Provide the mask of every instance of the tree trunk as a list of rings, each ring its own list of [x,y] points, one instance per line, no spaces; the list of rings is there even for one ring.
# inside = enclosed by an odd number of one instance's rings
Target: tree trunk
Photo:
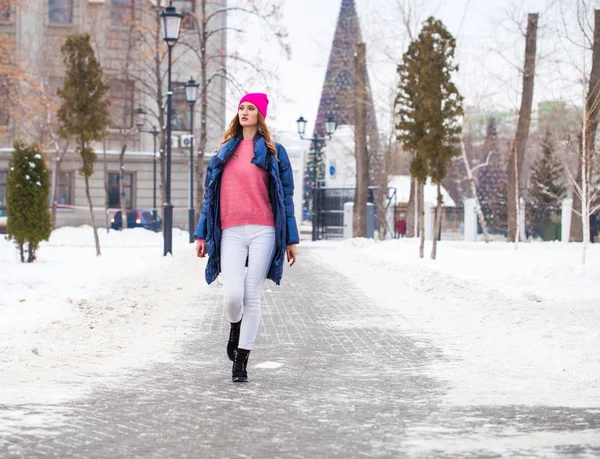
[[[473,175],[471,167],[470,167],[463,140],[461,139],[461,151],[464,164],[470,186],[475,202],[475,206],[478,217],[479,223],[482,228],[483,233],[485,242],[488,243],[489,241],[489,235],[487,229],[487,223],[483,214],[478,196],[477,191],[476,183]]]
[[[160,150],[160,162],[159,160],[160,168],[160,190],[161,202],[158,210],[164,222],[164,203],[166,203],[166,141],[166,137],[164,131],[161,135],[161,143],[163,147]],[[164,232],[164,225],[163,230]]]
[[[434,261],[436,259],[437,249],[437,241],[441,230],[442,214],[442,206],[443,198],[441,192],[441,186],[438,182],[437,187],[437,203],[434,227],[433,241],[432,248],[431,257]]]
[[[96,222],[93,210],[93,206],[90,193],[89,180],[89,176],[84,176],[85,182],[85,187],[86,195],[88,202],[92,226],[93,230],[96,249],[97,256],[100,256],[101,254],[99,239]]]
[[[51,208],[51,216],[52,228],[55,229],[56,227],[57,207],[58,181],[60,171],[60,161],[57,157],[53,164],[52,179]]]
[[[200,19],[199,24],[202,28],[201,33],[200,56],[201,54],[200,77],[200,86],[201,90],[200,97],[200,136],[198,144],[196,145],[197,151],[197,157],[195,167],[196,195],[196,215],[199,216],[202,210],[204,198],[204,188],[205,180],[204,173],[205,169],[204,162],[207,140],[207,126],[208,108],[207,93],[208,89],[206,53],[207,34],[206,25],[206,0],[202,0],[200,4]]]
[[[366,45],[360,42],[357,46],[357,52],[355,60],[355,76],[356,86],[355,109],[355,145],[356,167],[356,183],[353,212],[353,237],[366,237],[367,219],[368,177],[368,162],[366,140],[366,99]]]
[[[515,189],[514,203],[516,216],[516,224],[514,232],[514,236],[515,248],[516,248],[519,241],[520,235],[520,226],[521,222],[520,213],[520,186],[516,186]],[[513,148],[513,162],[515,179],[515,183],[520,184],[520,179],[519,168],[517,167],[518,161],[517,154],[517,150]]]
[[[163,103],[164,98],[163,90],[164,66],[162,62],[162,20],[160,16],[161,7],[157,7],[155,13],[154,34],[153,32],[155,55],[154,53],[153,83],[156,83],[156,96],[157,118],[157,123],[160,131],[159,142],[159,179],[160,202],[158,206],[157,212],[164,221],[164,204],[166,201],[166,142],[166,131],[165,133],[166,119],[165,106]]]
[[[577,188],[581,189],[582,183],[582,161],[583,157],[582,150],[582,145],[579,145],[580,151],[578,158],[578,163],[577,172],[575,178],[575,184],[573,184],[571,224],[570,226],[569,241],[572,242],[583,242],[583,226],[582,224],[583,220],[578,213],[582,207],[582,202],[581,195]]]
[[[28,244],[28,263],[33,263],[36,259],[36,253],[38,246],[38,244],[34,244],[30,242]]]
[[[413,179],[413,184],[415,188],[415,192],[414,215],[414,233],[415,237],[420,237],[420,218],[419,218],[421,206],[421,194],[423,190],[421,188],[420,183],[417,178]]]
[[[406,213],[406,232],[405,237],[416,237],[415,226],[417,220],[415,217],[415,208],[416,194],[415,192],[417,187],[415,186],[416,181],[411,176],[410,185],[410,189],[408,205]]]
[[[577,203],[575,198],[579,197],[575,186],[573,192],[573,209],[576,209],[576,205],[580,205],[581,215],[578,219],[573,214],[571,229],[571,241],[575,235],[578,240],[583,242],[582,253],[582,264],[585,264],[587,247],[590,240],[590,228],[589,221],[592,204],[592,195],[594,188],[592,181],[592,169],[595,150],[595,138],[599,121],[600,109],[598,105],[600,101],[600,10],[595,10],[594,39],[592,50],[592,67],[590,73],[588,90],[585,105],[583,121],[583,144],[581,150],[581,155],[577,178],[580,182],[581,196]],[[577,233],[574,234],[574,223],[578,220]]]
[[[517,182],[515,171],[520,175],[522,170],[530,126],[534,83],[537,34],[538,13],[528,15],[528,19],[526,35],[525,60],[524,65],[523,78],[522,97],[517,129],[513,146],[515,150],[515,155],[510,155],[507,167],[507,203],[508,225],[507,240],[512,243],[516,231],[518,215],[517,214],[516,197],[521,184]]]
[[[109,233],[110,229],[109,206],[109,195],[108,172],[108,166],[106,146],[106,140],[104,137],[103,142],[103,152],[104,174],[105,201],[105,218],[106,232]]]
[[[419,187],[418,195],[419,195],[418,211],[419,228],[418,228],[420,236],[420,241],[419,254],[420,258],[424,258],[425,231],[424,230],[424,183],[419,183],[418,187]]]
[[[126,197],[124,179],[124,157],[127,146],[124,141],[123,143],[119,159],[119,183],[120,201],[120,205],[122,217],[122,229],[128,229],[127,218],[127,214]]]

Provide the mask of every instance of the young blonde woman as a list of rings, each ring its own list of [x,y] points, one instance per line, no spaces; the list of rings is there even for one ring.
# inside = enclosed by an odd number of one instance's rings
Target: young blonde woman
[[[231,122],[216,155],[210,159],[207,171],[203,209],[195,232],[197,257],[209,256],[204,277],[209,284],[222,272],[224,291],[224,304],[229,316],[230,332],[227,348],[228,357],[233,361],[232,378],[234,382],[247,382],[247,362],[259,329],[261,309],[261,290],[266,277],[279,285],[282,277],[285,255],[292,266],[296,261],[299,236],[294,215],[293,196],[294,186],[291,166],[286,150],[279,144],[273,142],[266,124],[268,101],[267,94],[249,93],[240,100],[237,113]]]

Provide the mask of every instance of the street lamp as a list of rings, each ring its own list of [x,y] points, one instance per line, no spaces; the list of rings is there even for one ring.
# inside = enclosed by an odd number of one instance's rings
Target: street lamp
[[[164,204],[163,235],[164,241],[164,257],[168,253],[172,254],[173,206],[171,202],[171,145],[172,123],[172,84],[171,80],[172,68],[172,48],[176,44],[179,37],[180,27],[183,14],[176,11],[176,7],[168,6],[159,14],[162,20],[162,28],[163,40],[168,44],[168,88],[167,95],[166,158],[166,201]]]
[[[196,102],[198,93],[199,84],[190,77],[190,80],[185,84],[186,98],[190,106],[190,157],[189,180],[189,197],[188,216],[189,238],[190,243],[194,242],[195,215],[194,206],[194,192],[193,190],[194,164],[193,160],[194,156],[194,143],[193,124],[194,106]]]
[[[319,202],[318,196],[319,186],[319,181],[317,175],[317,167],[318,161],[321,151],[321,142],[330,139],[337,127],[334,117],[329,115],[325,123],[326,137],[318,137],[308,138],[304,137],[307,123],[307,121],[302,115],[296,120],[297,124],[298,133],[301,139],[310,141],[314,148],[313,161],[312,214],[312,240],[317,241],[317,232],[319,213],[317,209]]]
[[[156,196],[157,160],[157,137],[160,133],[153,124],[152,130],[143,130],[142,128],[145,123],[146,111],[140,106],[136,111],[136,125],[140,133],[148,133],[153,135],[153,198],[152,221],[152,228],[155,233],[157,230],[157,217]]]

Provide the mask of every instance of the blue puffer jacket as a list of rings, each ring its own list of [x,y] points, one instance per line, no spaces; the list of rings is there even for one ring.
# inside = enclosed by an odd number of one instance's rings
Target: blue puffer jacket
[[[255,165],[267,171],[269,175],[269,195],[273,210],[275,226],[276,244],[274,257],[266,277],[279,285],[283,274],[283,267],[287,245],[299,243],[299,236],[294,214],[293,195],[294,187],[292,170],[288,155],[284,147],[276,143],[278,160],[267,148],[264,137],[258,133],[254,139],[254,158],[250,161]],[[242,140],[242,136],[237,136],[222,145],[215,156],[210,159],[206,176],[204,202],[201,214],[194,235],[198,239],[205,239],[209,258],[206,268],[205,276],[208,284],[212,283],[217,277],[221,271],[220,261],[221,235],[220,217],[219,210],[221,175],[224,166]]]

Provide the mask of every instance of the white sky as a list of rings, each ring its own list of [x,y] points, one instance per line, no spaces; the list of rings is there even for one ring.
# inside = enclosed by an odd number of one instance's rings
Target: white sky
[[[576,22],[577,0],[414,0],[419,18],[417,25],[430,14],[441,20],[457,40],[457,56],[460,68],[455,80],[468,105],[489,109],[517,110],[520,103],[521,78],[519,72],[524,53],[524,39],[518,29],[526,27],[527,12],[539,12],[538,49],[534,102],[560,98],[579,104],[581,92],[580,80],[574,66],[581,67],[582,51],[573,41],[580,43],[583,39]],[[244,27],[249,31],[242,40],[233,36],[229,39],[229,47],[279,74],[278,78],[269,78],[270,109],[268,122],[276,129],[296,129],[295,121],[301,113],[309,122],[306,133],[312,133],[312,123],[315,119],[338,16],[341,0],[283,0],[283,24],[289,34],[288,41],[292,49],[292,57],[289,61],[270,37],[264,25],[258,26],[245,19]],[[370,78],[377,111],[380,131],[389,131],[389,107],[394,95],[396,67],[408,45],[407,33],[401,22],[397,4],[403,0],[356,0],[363,39],[366,43]],[[245,88],[250,91],[265,91],[265,82],[253,82]],[[230,98],[227,119],[232,115],[239,97],[239,93]],[[570,39],[558,38],[559,32],[566,36],[562,18],[570,29]],[[588,2],[598,7],[600,0]],[[593,15],[588,13],[588,19],[593,25]],[[236,23],[236,18],[232,16],[231,23]]]

